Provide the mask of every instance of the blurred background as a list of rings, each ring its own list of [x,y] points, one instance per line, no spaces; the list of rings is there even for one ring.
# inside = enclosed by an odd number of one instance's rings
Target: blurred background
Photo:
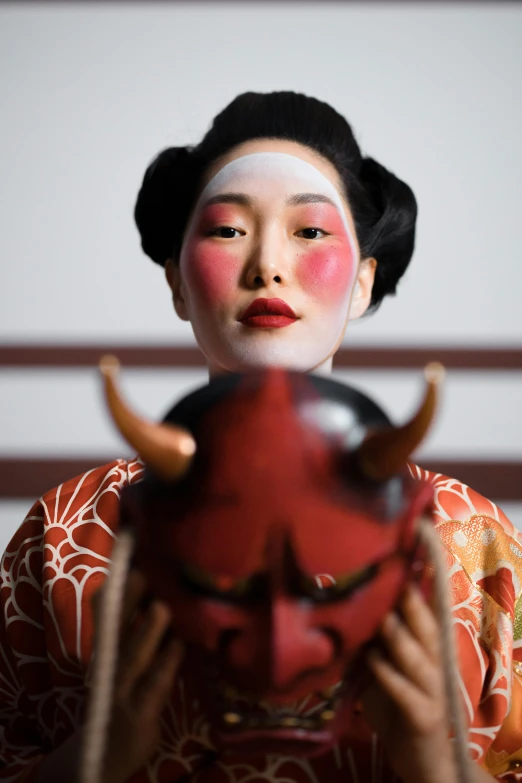
[[[38,494],[88,467],[128,454],[128,448],[115,434],[102,405],[95,362],[106,349],[116,350],[126,365],[122,383],[131,402],[150,417],[159,417],[182,395],[207,379],[188,325],[176,319],[162,271],[142,254],[131,212],[146,165],[165,146],[199,142],[215,114],[241,91],[297,90],[328,101],[349,120],[363,149],[411,184],[419,203],[418,239],[413,262],[395,297],[387,300],[376,314],[349,327],[335,374],[373,395],[398,422],[408,415],[420,397],[422,365],[429,359],[441,359],[449,368],[442,409],[433,431],[416,458],[420,465],[451,473],[498,502],[522,529],[522,258],[519,247],[522,206],[522,49],[522,6],[515,3],[192,2],[5,3],[0,6],[0,215],[0,549],[4,547]]]

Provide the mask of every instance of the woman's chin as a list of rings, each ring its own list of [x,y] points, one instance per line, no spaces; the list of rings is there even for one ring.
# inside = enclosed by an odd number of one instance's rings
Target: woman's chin
[[[209,368],[212,376],[216,372],[246,372],[253,369],[269,367],[276,367],[303,372],[314,372],[326,374],[331,373],[332,360],[326,351],[313,352],[304,350],[304,346],[282,346],[270,345],[249,347],[242,350],[236,345],[234,350],[225,356],[221,356],[217,362],[209,360]]]
[[[208,324],[204,332],[194,329],[194,333],[199,346],[205,356],[211,376],[224,373],[242,373],[257,368],[276,367],[303,372],[311,372],[327,375],[332,371],[332,357],[341,341],[338,328],[328,335],[320,333],[320,323],[316,330],[301,328],[300,322],[283,329],[247,329],[238,322],[226,326],[215,324],[213,331]]]

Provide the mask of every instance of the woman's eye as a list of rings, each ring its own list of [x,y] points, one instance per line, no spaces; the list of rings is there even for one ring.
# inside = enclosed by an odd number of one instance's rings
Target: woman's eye
[[[296,235],[301,236],[306,239],[316,239],[320,236],[327,236],[326,232],[320,229],[311,227],[300,230]]]
[[[213,229],[210,233],[211,236],[216,236],[227,239],[236,237],[241,235],[241,232],[238,230],[228,226],[220,226],[220,227]]]

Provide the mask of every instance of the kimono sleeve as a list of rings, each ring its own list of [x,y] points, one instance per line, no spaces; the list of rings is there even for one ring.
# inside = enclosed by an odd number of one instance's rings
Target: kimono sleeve
[[[87,691],[87,680],[92,651],[93,629],[91,596],[107,576],[113,543],[117,534],[121,490],[129,484],[140,479],[142,468],[140,461],[117,460],[78,476],[45,493],[34,506],[8,546],[2,560],[2,581],[0,591],[0,781],[32,781],[36,775],[40,761],[74,734],[83,723]]]
[[[45,646],[41,576],[43,557],[43,508],[37,501],[6,549],[1,564],[0,613],[0,780],[19,783],[35,780],[40,762],[48,750],[48,744],[40,730],[38,713],[45,709],[46,694],[50,688],[50,678]]]
[[[445,546],[450,578],[453,622],[458,649],[461,691],[469,725],[469,749],[471,757],[498,780],[522,783],[522,619],[521,603],[522,575],[522,542],[520,534],[497,506],[461,483],[445,477],[436,477],[435,518],[440,538]]]

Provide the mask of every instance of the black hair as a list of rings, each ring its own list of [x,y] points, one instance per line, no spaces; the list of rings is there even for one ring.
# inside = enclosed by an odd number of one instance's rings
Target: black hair
[[[274,138],[295,141],[317,152],[332,164],[340,176],[353,217],[362,258],[375,257],[377,266],[370,308],[375,310],[386,295],[393,294],[413,255],[417,209],[415,197],[410,187],[374,159],[363,156],[348,121],[329,105],[314,98],[292,92],[253,93],[249,92],[236,97],[214,120],[210,129],[197,146],[165,148],[153,161],[147,169],[138,195],[134,214],[144,252],[155,262],[164,266],[168,258],[178,259],[186,225],[199,191],[202,176],[210,165],[237,145],[253,139]]]

